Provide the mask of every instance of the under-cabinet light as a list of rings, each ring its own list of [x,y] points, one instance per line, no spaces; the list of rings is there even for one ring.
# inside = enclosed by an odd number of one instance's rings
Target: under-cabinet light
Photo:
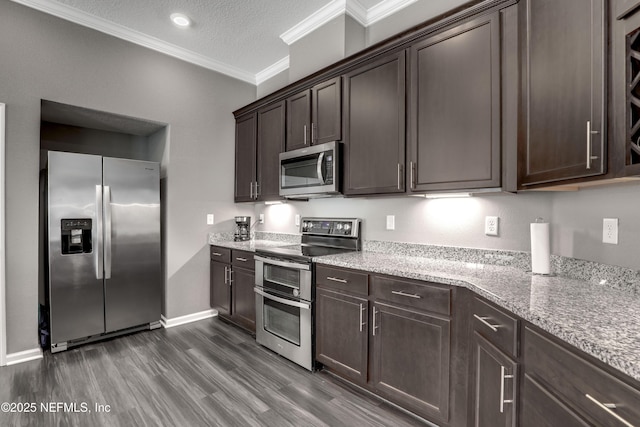
[[[470,193],[461,192],[459,193],[432,193],[424,194],[424,197],[428,199],[445,198],[459,198],[470,197],[473,195]]]
[[[276,201],[264,201],[265,205],[278,205],[283,204],[286,202],[284,201],[278,200]]]

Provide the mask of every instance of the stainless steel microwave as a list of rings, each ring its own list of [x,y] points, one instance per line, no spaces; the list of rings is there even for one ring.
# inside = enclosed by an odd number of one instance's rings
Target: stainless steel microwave
[[[340,158],[341,144],[337,141],[329,142],[286,152],[280,154],[280,182],[279,195],[289,198],[308,198],[328,196],[340,194]]]

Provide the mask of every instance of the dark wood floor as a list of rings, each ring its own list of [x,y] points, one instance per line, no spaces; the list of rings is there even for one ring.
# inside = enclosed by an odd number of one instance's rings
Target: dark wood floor
[[[423,424],[401,411],[322,372],[311,373],[256,344],[254,339],[232,326],[214,318],[173,328],[143,332],[103,342],[91,344],[53,355],[46,351],[44,359],[0,368],[0,402],[12,402],[15,409],[22,412],[0,412],[0,426],[307,426],[417,426]],[[96,412],[96,405],[109,405],[109,412]],[[60,412],[43,412],[42,404],[47,406]],[[69,412],[69,405],[75,403],[77,412]],[[34,408],[28,404],[35,404],[35,413],[23,412]],[[57,404],[68,404],[66,408]]]

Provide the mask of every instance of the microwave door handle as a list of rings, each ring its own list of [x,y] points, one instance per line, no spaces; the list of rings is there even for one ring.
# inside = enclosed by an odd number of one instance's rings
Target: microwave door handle
[[[325,153],[323,152],[321,152],[318,157],[317,168],[317,174],[320,179],[321,182],[324,183],[324,179],[322,169],[324,158]]]

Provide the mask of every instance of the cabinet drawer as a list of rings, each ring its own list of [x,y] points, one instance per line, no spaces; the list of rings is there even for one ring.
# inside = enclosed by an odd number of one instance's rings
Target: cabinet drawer
[[[210,246],[210,257],[212,261],[216,261],[220,262],[229,263],[231,258],[231,251],[230,249],[218,246]]]
[[[481,300],[476,298],[474,302],[473,315],[473,321],[474,329],[486,338],[492,343],[502,350],[515,357],[518,357],[518,319],[504,311],[492,306]]]
[[[371,276],[371,294],[377,299],[383,300],[425,310],[436,313],[447,315],[451,315],[451,290],[447,287],[442,285],[430,284],[427,282],[423,282],[403,280],[380,276]]]
[[[634,388],[591,363],[578,354],[554,342],[531,329],[526,328],[524,334],[524,352],[525,368],[527,375],[544,384],[569,405],[583,414],[596,425],[603,426],[616,426],[629,425],[640,426],[640,391]],[[615,408],[605,408],[611,404],[615,404]],[[626,420],[626,424],[615,416]]]
[[[238,250],[231,250],[231,262],[234,267],[239,267],[248,269],[255,270],[254,254],[253,252]]]
[[[317,265],[316,270],[316,286],[348,292],[368,296],[368,274],[345,269],[328,267],[320,265]]]

